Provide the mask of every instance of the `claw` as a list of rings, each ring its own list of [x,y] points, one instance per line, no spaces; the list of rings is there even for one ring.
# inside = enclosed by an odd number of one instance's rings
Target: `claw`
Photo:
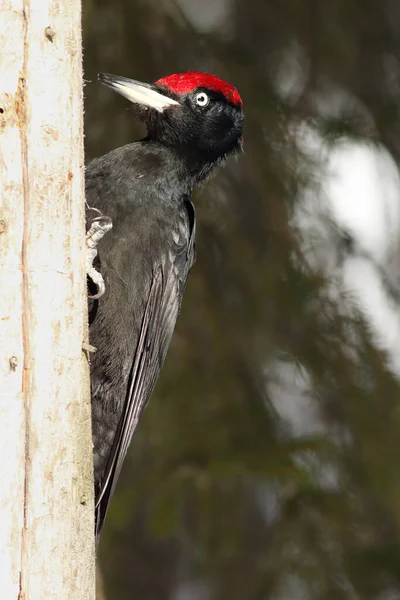
[[[86,234],[86,244],[87,248],[86,261],[86,270],[87,274],[96,286],[98,290],[96,294],[88,297],[95,300],[100,298],[105,293],[105,286],[103,278],[100,272],[95,269],[93,262],[97,254],[97,246],[99,242],[103,237],[112,227],[112,222],[111,218],[104,215],[96,209],[90,208],[100,215],[98,217],[94,218],[89,229]]]

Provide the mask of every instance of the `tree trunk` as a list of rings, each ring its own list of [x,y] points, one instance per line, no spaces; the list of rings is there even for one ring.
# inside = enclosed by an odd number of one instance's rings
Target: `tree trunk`
[[[85,292],[85,272],[82,105],[81,13],[80,0],[0,0],[0,431],[1,482],[0,497],[0,600],[94,600],[93,483],[88,363],[82,351],[82,342],[87,339],[87,316]]]

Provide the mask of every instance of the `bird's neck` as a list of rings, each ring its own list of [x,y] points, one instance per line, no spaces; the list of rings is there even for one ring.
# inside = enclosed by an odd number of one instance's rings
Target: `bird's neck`
[[[215,173],[217,169],[225,160],[225,156],[221,157],[215,157],[205,156],[195,151],[187,151],[183,148],[182,151],[177,151],[184,169],[192,179],[194,187],[208,180]]]
[[[186,180],[189,184],[192,190],[196,187],[210,178],[214,174],[216,170],[225,160],[226,156],[217,157],[205,155],[193,148],[189,148],[185,146],[167,146],[159,144],[157,141],[147,138],[146,141],[148,144],[153,145],[160,151],[169,157],[168,164],[173,165],[178,176],[182,180]]]

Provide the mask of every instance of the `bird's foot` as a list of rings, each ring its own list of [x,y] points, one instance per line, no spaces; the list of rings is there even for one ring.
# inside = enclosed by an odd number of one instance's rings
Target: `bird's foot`
[[[83,341],[82,345],[82,349],[90,365],[90,355],[96,352],[97,350],[97,348],[90,344],[86,341]]]
[[[88,276],[96,286],[98,291],[95,295],[89,296],[92,299],[98,299],[103,296],[105,290],[105,286],[103,278],[100,272],[95,269],[93,262],[97,255],[97,246],[99,242],[112,227],[112,222],[111,218],[104,215],[98,210],[94,208],[90,208],[88,209],[94,211],[99,214],[91,221],[91,225],[86,234],[86,245],[87,249],[86,254],[86,272]]]

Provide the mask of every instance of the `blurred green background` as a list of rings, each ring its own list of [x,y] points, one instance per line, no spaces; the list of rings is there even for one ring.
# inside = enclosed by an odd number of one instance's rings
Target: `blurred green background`
[[[97,83],[96,72],[105,71],[151,82],[167,74],[189,70],[213,72],[238,87],[246,107],[245,154],[230,159],[226,167],[195,196],[198,220],[197,262],[190,274],[182,311],[163,373],[132,443],[102,537],[99,560],[107,600],[400,600],[400,412],[399,391],[400,355],[399,294],[400,189],[397,166],[400,160],[400,2],[391,0],[83,0],[86,156],[89,160],[142,135],[128,102]]]

